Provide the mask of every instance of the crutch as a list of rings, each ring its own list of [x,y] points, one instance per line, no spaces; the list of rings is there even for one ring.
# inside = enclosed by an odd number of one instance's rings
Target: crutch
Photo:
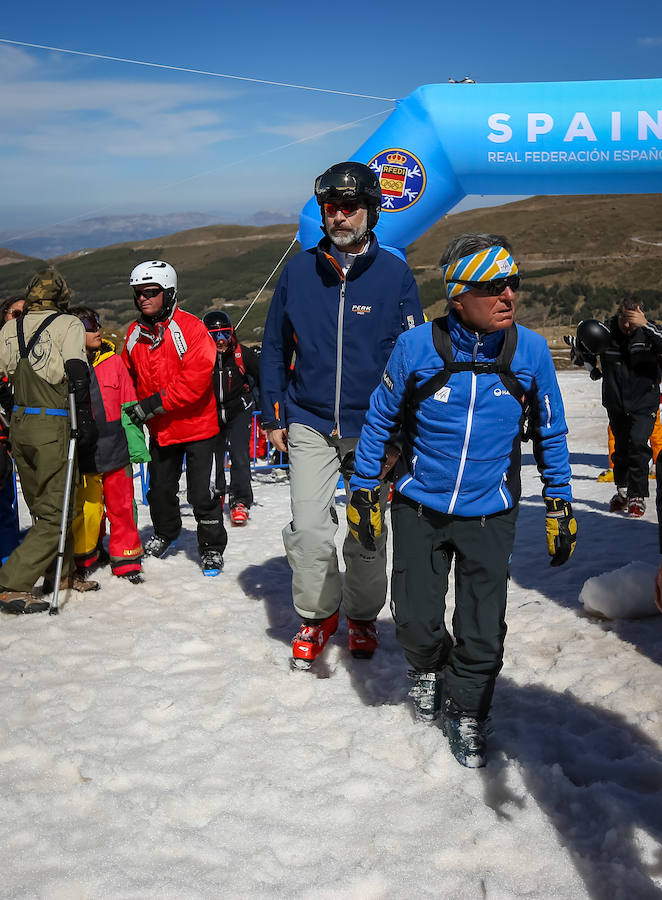
[[[62,511],[60,532],[56,562],[56,568],[53,593],[49,608],[49,615],[56,615],[60,612],[58,604],[64,553],[68,527],[69,508],[73,478],[77,430],[77,421],[74,392],[69,392],[70,427],[70,438],[68,450],[66,478]]]

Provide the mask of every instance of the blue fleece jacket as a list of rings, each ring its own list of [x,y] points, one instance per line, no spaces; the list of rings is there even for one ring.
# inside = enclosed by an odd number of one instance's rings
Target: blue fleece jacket
[[[286,427],[293,423],[306,424],[325,434],[337,433],[344,437],[358,437],[372,392],[376,387],[399,334],[424,322],[416,285],[410,269],[400,258],[380,248],[374,236],[367,252],[356,257],[346,277],[332,253],[329,239],[323,239],[317,247],[300,253],[287,263],[275,290],[266,322],[260,361],[263,422],[274,427]]]
[[[452,374],[446,386],[422,402],[416,414],[416,423],[407,460],[409,472],[396,480],[396,490],[426,507],[463,517],[490,515],[514,507],[519,500],[521,455],[519,434],[522,406],[506,389],[498,375],[468,371]],[[399,429],[400,411],[405,395],[426,382],[444,365],[432,342],[432,322],[399,337],[379,386],[375,390],[356,451],[355,474],[351,481],[351,489],[375,487],[385,455],[385,446]],[[534,426],[533,449],[544,486],[542,495],[571,501],[569,456],[565,437],[567,431],[562,400],[549,350],[543,336],[517,325],[518,340],[511,368],[530,399]],[[504,339],[503,331],[482,335],[466,330],[452,312],[448,318],[454,359],[461,361],[495,361]]]

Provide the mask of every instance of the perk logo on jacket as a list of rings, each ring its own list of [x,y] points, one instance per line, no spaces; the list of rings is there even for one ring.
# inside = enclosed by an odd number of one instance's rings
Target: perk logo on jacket
[[[368,305],[354,304],[351,311],[358,315],[363,315],[371,313],[372,307]]]

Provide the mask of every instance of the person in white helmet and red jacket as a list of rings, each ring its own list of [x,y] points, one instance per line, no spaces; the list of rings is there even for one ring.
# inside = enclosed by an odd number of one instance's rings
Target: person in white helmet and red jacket
[[[255,408],[253,385],[259,385],[259,357],[254,350],[239,343],[229,315],[221,310],[212,310],[204,315],[203,322],[216,344],[217,358],[213,373],[214,390],[216,398],[220,430],[216,439],[215,454],[215,490],[223,499],[226,491],[225,468],[225,454],[228,449],[231,463],[229,494],[230,518],[233,526],[245,526],[249,517],[249,511],[253,501],[250,466],[250,439],[252,419]]]
[[[149,490],[147,495],[154,532],[144,545],[145,555],[161,558],[178,537],[182,526],[178,490],[184,457],[186,461],[187,496],[197,522],[197,538],[203,573],[217,576],[222,569],[227,536],[222,518],[222,501],[209,490],[215,441],[219,428],[211,374],[216,360],[216,348],[204,325],[197,317],[180,309],[177,302],[177,273],[171,265],[161,260],[142,262],[132,270],[130,281],[140,318],[129,327],[122,355],[136,387],[138,403],[126,411],[135,425],[146,423],[150,434]]]

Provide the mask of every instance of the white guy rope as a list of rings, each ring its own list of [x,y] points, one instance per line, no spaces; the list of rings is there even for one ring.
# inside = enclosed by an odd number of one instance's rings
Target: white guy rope
[[[101,54],[20,41],[0,38],[1,43],[81,56],[90,58],[136,65],[212,77],[230,79],[315,92],[339,95],[365,99],[395,102],[398,98],[386,98],[378,96],[308,86],[232,74],[227,74],[151,62],[127,58],[122,58]]]
[[[235,331],[237,330],[247,316],[251,309],[267,286],[269,282],[276,272],[296,242],[297,239],[296,234],[291,243],[274,268],[248,307],[235,327]]]

